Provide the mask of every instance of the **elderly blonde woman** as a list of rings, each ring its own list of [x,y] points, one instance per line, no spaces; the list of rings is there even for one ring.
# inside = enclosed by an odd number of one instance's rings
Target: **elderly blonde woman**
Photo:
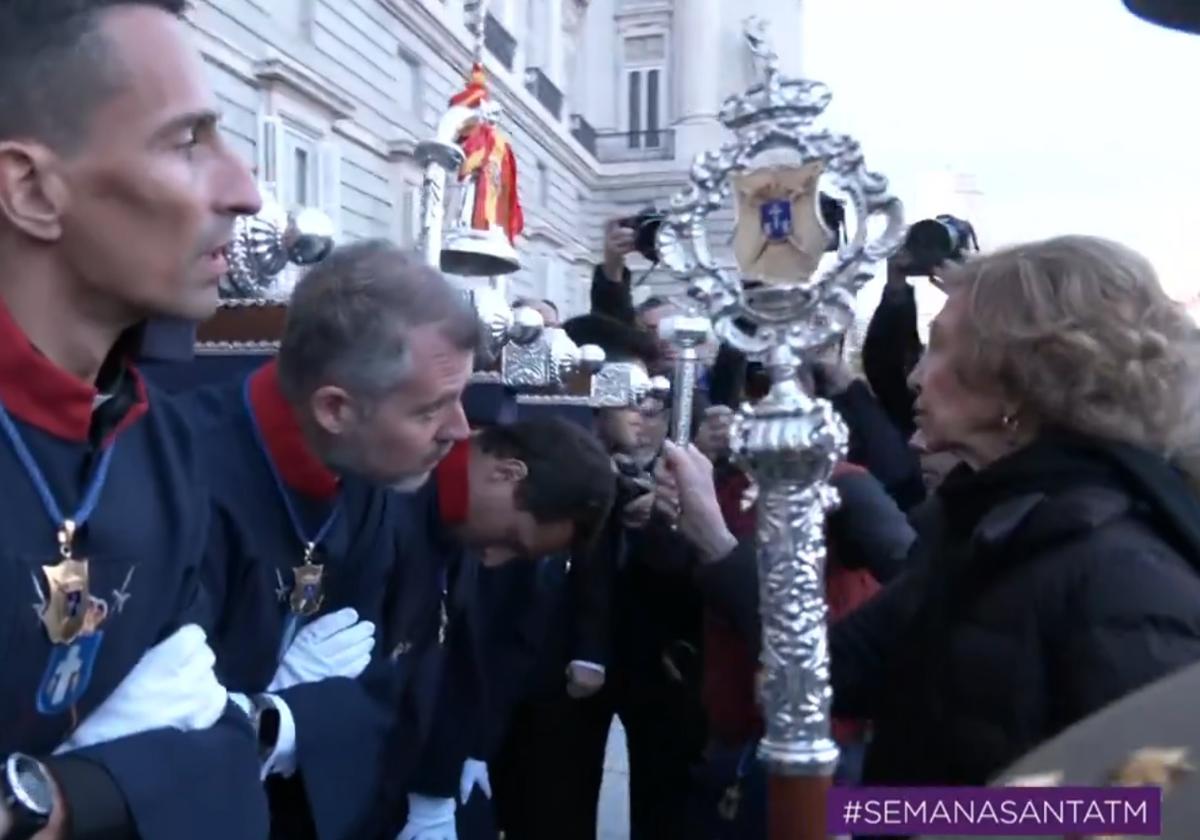
[[[1075,236],[1022,245],[971,261],[945,274],[948,301],[933,325],[928,350],[911,378],[923,443],[932,452],[954,453],[963,463],[939,487],[909,571],[831,631],[835,713],[873,719],[877,725],[863,777],[870,784],[982,784],[1031,747],[1123,695],[1200,658],[1200,405],[1200,339],[1195,323],[1165,295],[1149,262],[1131,250],[1103,239]],[[705,465],[698,453],[674,449],[669,458],[682,491],[682,528],[714,562],[704,571],[748,634],[755,634],[751,551],[715,526],[704,487]]]

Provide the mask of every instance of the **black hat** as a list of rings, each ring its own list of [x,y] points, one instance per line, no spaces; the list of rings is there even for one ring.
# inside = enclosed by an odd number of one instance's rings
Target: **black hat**
[[[1195,34],[1200,34],[1200,2],[1196,0],[1124,0],[1125,6],[1134,14],[1146,21],[1165,27]]]
[[[640,361],[651,367],[658,359],[657,339],[643,330],[605,315],[589,314],[570,319],[562,325],[567,334],[577,345],[592,344],[600,346],[604,350],[607,361],[617,362]]]

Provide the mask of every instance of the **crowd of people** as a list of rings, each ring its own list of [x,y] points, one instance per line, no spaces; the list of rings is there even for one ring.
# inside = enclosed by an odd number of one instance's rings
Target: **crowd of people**
[[[765,838],[767,784],[755,749],[764,727],[756,687],[760,639],[753,480],[732,456],[731,417],[766,394],[764,372],[729,346],[710,347],[694,400],[693,446],[668,441],[669,401],[498,423],[499,411],[463,409],[482,329],[468,302],[439,271],[384,239],[343,244],[296,284],[277,356],[247,376],[194,389],[148,380],[136,364],[146,323],[162,317],[202,321],[214,312],[236,219],[260,208],[252,174],[221,138],[214,98],[181,17],[184,0],[10,0],[0,5],[0,519],[0,840],[345,838],[579,840],[595,837],[606,742],[615,717],[627,735],[632,838]],[[837,346],[799,372],[804,390],[829,400],[849,430],[849,449],[831,477],[842,503],[825,521],[836,784],[983,785],[1014,760],[1077,721],[1200,657],[1200,334],[1142,256],[1108,239],[1069,235],[975,255],[936,271],[947,300],[924,345],[918,337],[912,282],[897,257],[865,340],[859,377]],[[600,344],[608,358],[671,377],[674,352],[657,330],[673,304],[655,297],[635,306],[627,267],[635,232],[614,219],[591,283],[591,312],[560,324],[574,342]],[[522,301],[557,326],[553,301]]]

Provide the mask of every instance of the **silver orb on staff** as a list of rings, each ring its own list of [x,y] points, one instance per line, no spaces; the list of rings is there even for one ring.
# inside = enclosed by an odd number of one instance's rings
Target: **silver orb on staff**
[[[869,267],[901,247],[905,233],[901,203],[889,193],[886,178],[867,169],[858,141],[815,125],[832,96],[822,83],[783,77],[760,19],[746,21],[746,40],[763,80],[724,102],[719,118],[734,138],[720,148],[699,155],[692,166],[690,185],[674,198],[656,240],[664,266],[688,284],[688,312],[662,336],[702,314],[710,319],[716,337],[764,364],[772,383],[767,397],[737,413],[733,427],[733,453],[751,473],[757,488],[758,565],[763,634],[760,688],[767,730],[758,750],[775,779],[796,779],[792,787],[773,785],[772,836],[817,837],[824,829],[823,818],[814,829],[812,817],[778,821],[776,809],[788,809],[777,792],[786,790],[788,802],[820,802],[814,791],[827,784],[839,754],[830,732],[831,697],[824,586],[825,560],[824,520],[838,498],[828,482],[834,464],[844,456],[847,434],[830,403],[804,391],[798,376],[803,366],[838,339],[853,322],[855,294],[870,277]],[[706,220],[732,197],[737,215],[733,244],[737,272],[721,269],[709,249]],[[818,204],[822,181],[848,202],[849,240],[841,244],[821,219]],[[685,377],[677,382],[676,402],[690,401],[691,393]],[[882,219],[878,234],[869,239],[868,220]],[[688,428],[675,426],[673,437],[685,442]],[[695,367],[694,358],[680,359],[681,373]],[[681,424],[691,413],[683,407],[674,418]],[[674,330],[692,342],[694,330]]]

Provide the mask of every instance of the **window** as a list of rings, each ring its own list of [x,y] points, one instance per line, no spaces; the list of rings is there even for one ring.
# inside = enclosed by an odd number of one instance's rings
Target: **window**
[[[318,186],[317,141],[289,127],[284,130],[284,171],[281,179],[280,198],[286,208],[314,206],[318,204]]]
[[[539,207],[548,207],[550,202],[550,185],[547,166],[544,162],[539,161],[537,164],[537,195]]]
[[[314,207],[322,210],[331,218],[337,231],[341,220],[341,150],[337,139],[328,136],[322,137],[314,130],[274,114],[260,117],[260,138],[258,152],[258,177],[275,195],[284,207],[289,210],[299,207]]]
[[[657,148],[663,141],[661,131],[664,120],[664,83],[666,60],[666,41],[664,35],[641,35],[627,37],[624,42],[624,110],[629,148]]]
[[[399,56],[396,93],[398,107],[403,114],[421,117],[421,100],[422,90],[420,82],[420,65],[416,59],[402,52]]]

